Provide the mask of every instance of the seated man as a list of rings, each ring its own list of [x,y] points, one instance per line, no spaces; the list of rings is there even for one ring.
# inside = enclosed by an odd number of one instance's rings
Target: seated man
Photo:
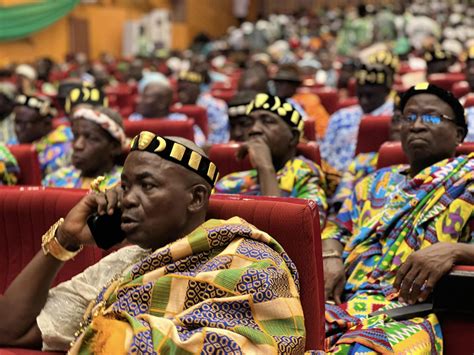
[[[0,82],[0,143],[6,144],[8,141],[12,141],[15,139],[14,122],[14,116],[13,112],[14,106],[14,101],[16,93],[16,89],[14,85],[10,83],[6,82]]]
[[[6,146],[0,142],[0,185],[16,185],[20,171],[17,161]]]
[[[461,143],[466,133],[466,124],[463,107],[452,94],[428,83],[423,83],[409,89],[402,98],[400,105],[402,113],[401,136],[402,146],[410,162],[410,166],[394,166],[382,169],[368,176],[356,185],[353,193],[344,203],[333,225],[322,232],[326,298],[341,306],[326,304],[326,350],[337,353],[406,353],[417,349],[417,353],[442,353],[442,335],[436,316],[432,314],[403,321],[395,321],[382,315],[371,317],[371,313],[384,307],[393,308],[425,301],[440,278],[456,264],[474,264],[474,245],[466,243],[472,239],[467,229],[468,221],[473,217],[474,155],[455,157],[456,146]]]
[[[393,72],[391,68],[378,64],[372,65],[363,65],[356,72],[356,94],[360,104],[338,110],[331,117],[327,129],[326,134],[320,145],[321,155],[325,162],[331,167],[342,173],[345,171],[354,158],[357,142],[357,137],[360,121],[364,115],[393,115],[393,102],[389,97],[393,81]]]
[[[296,268],[279,244],[269,236],[238,217],[227,220],[205,220],[211,191],[218,174],[216,167],[194,143],[181,138],[164,138],[148,132],[143,132],[134,139],[122,173],[122,187],[102,193],[88,194],[69,213],[65,219],[61,219],[43,236],[43,247],[0,298],[0,345],[40,347],[42,342],[44,350],[68,350],[72,341],[71,353],[113,354],[134,352],[147,353],[230,353],[276,353],[299,354],[304,351],[305,335],[302,309],[299,298]],[[135,245],[120,249],[72,279],[49,290],[52,280],[65,261],[80,252],[82,245],[95,243],[85,219],[92,213],[111,214],[119,205],[122,211],[121,227],[128,241]]]
[[[101,106],[95,109],[81,108],[75,111],[72,117],[72,132],[74,137],[72,143],[72,154],[71,158],[72,164],[47,175],[43,181],[43,186],[70,188],[89,188],[91,181],[99,176],[105,176],[100,185],[109,188],[120,182],[122,168],[116,165],[117,158],[126,150],[128,146],[123,127],[122,117],[115,111]]]
[[[234,142],[242,142],[246,140],[248,131],[253,124],[252,120],[251,120],[247,114],[247,107],[257,94],[257,92],[253,91],[240,91],[231,100],[228,105],[228,114],[230,126],[230,140]]]
[[[326,185],[325,177],[321,169],[316,163],[301,156],[296,156],[296,148],[302,133],[304,121],[294,107],[287,102],[281,101],[278,97],[265,94],[258,94],[248,107],[248,114],[252,122],[247,134],[248,139],[241,147],[239,153],[240,159],[248,154],[254,170],[232,173],[224,177],[217,183],[215,191],[219,193],[227,193],[272,196],[284,196],[311,199],[315,201],[319,208],[321,224],[324,220],[327,208],[326,195],[325,191]]]
[[[72,133],[69,126],[61,125],[54,129],[52,123],[52,118],[55,114],[55,110],[51,106],[51,102],[46,98],[35,96],[18,95],[15,100],[15,109],[14,107],[16,140],[8,142],[11,144],[33,144],[38,152],[38,156],[43,176],[53,172],[69,163],[71,149]]]
[[[170,113],[170,108],[173,98],[173,92],[170,84],[167,78],[163,75],[159,73],[149,73],[141,80],[139,87],[139,92],[136,109],[136,112],[129,116],[129,121],[137,121],[149,118],[165,118],[171,120],[185,120],[187,119],[186,115],[179,113]],[[196,123],[194,126],[194,140],[199,146],[203,146],[206,140],[205,136],[200,127]]]
[[[297,93],[298,88],[302,82],[298,67],[292,64],[288,64],[281,66],[276,74],[272,79],[275,95],[286,100],[295,106],[303,117],[306,119],[310,118],[315,120],[316,137],[323,138],[325,133],[329,118],[329,115],[317,95],[309,92]]]
[[[207,139],[207,144],[226,143],[229,139],[229,120],[227,114],[227,106],[224,101],[214,98],[208,93],[201,93],[200,85],[203,83],[203,78],[200,73],[188,71],[190,72],[180,72],[178,80],[178,95],[179,103],[185,105],[197,105],[206,109],[207,113],[209,133]]]

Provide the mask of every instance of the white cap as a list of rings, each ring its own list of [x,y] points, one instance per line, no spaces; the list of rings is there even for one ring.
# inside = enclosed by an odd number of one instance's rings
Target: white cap
[[[36,80],[37,76],[37,72],[36,71],[32,66],[25,64],[21,64],[16,67],[15,72],[18,75],[24,76],[30,80]]]

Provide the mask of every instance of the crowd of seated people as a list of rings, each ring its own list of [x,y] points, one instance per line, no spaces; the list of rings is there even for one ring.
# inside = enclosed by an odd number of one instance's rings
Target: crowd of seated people
[[[462,14],[462,3],[446,9],[421,0],[401,13],[385,8],[374,14],[359,6],[358,13],[328,10],[325,16],[302,14],[292,16],[274,15],[269,19],[231,29],[225,37],[195,45],[188,51],[123,59],[105,57],[93,62],[83,55],[70,56],[63,64],[44,59],[7,68],[0,78],[0,186],[21,184],[20,164],[9,150],[17,144],[30,145],[37,154],[44,186],[93,190],[44,234],[41,249],[0,297],[0,346],[40,348],[74,353],[185,352],[302,353],[309,349],[343,354],[352,353],[443,353],[443,331],[435,312],[400,320],[393,319],[383,312],[427,301],[439,280],[459,264],[474,265],[474,243],[468,226],[474,215],[473,178],[474,154],[456,155],[457,146],[474,139],[474,106],[468,107],[473,86],[474,42],[453,44],[454,34],[441,30],[440,24],[460,28],[474,22],[474,11],[469,7],[464,22],[452,24],[438,14]],[[276,239],[237,216],[228,220],[206,220],[210,197],[215,193],[266,196],[309,201],[318,207],[323,254],[316,256],[323,266],[325,298],[325,349],[305,348],[305,329],[298,270]],[[97,244],[88,220],[90,214],[113,217],[120,208],[122,233],[128,244],[66,282],[51,288],[57,272],[86,246]],[[357,152],[358,139],[371,140],[358,134],[364,116],[390,116],[388,140],[400,142],[408,163],[377,170],[378,146],[367,152]],[[207,129],[194,119],[194,141],[150,131],[146,123],[157,119],[168,124],[193,119],[186,107],[200,107],[207,115]],[[248,160],[251,168],[220,176],[218,163],[211,161],[209,151],[222,145],[236,145],[237,161]],[[309,143],[320,150],[321,158],[312,160],[297,151],[300,143]],[[142,133],[127,138],[125,127],[131,120],[144,125]],[[456,96],[454,74],[465,79],[462,94]],[[304,126],[310,124],[313,140],[309,140]]]

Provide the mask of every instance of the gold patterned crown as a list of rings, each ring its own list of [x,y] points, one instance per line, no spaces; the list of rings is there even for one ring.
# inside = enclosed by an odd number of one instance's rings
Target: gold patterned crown
[[[381,50],[373,54],[368,58],[367,63],[370,65],[383,65],[390,68],[395,72],[397,72],[399,68],[400,62],[398,56],[395,55],[390,52],[385,50]]]
[[[355,73],[356,81],[358,85],[372,84],[376,84],[383,85],[387,87],[391,88],[393,81],[393,74],[390,70],[383,66],[379,65],[362,65]]]
[[[452,58],[453,56],[450,52],[445,50],[439,46],[435,46],[434,48],[424,53],[424,58],[427,63],[429,63],[437,61],[447,60]]]
[[[263,93],[258,93],[254,99],[247,107],[247,115],[248,115],[255,111],[262,110],[268,111],[276,114],[284,120],[290,127],[294,127],[298,129],[302,134],[304,127],[304,121],[300,114],[293,105],[277,96],[273,96]]]
[[[69,114],[74,106],[81,104],[89,104],[93,106],[101,106],[108,107],[108,102],[107,98],[101,90],[97,88],[82,86],[84,87],[79,88],[75,88],[70,91],[66,99],[65,106],[65,112]]]
[[[178,79],[182,81],[187,81],[193,83],[199,84],[203,83],[204,80],[202,75],[196,72],[190,71],[181,71],[179,74]]]
[[[55,109],[51,106],[51,102],[49,99],[36,96],[29,96],[21,94],[16,96],[15,101],[15,105],[27,106],[38,111],[41,117],[54,117],[57,113]]]
[[[160,136],[148,131],[142,131],[140,134],[134,137],[131,143],[131,151],[147,151],[158,155],[162,158],[180,165],[204,178],[213,188],[218,178],[219,174],[216,165],[206,157],[198,152],[168,138]]]

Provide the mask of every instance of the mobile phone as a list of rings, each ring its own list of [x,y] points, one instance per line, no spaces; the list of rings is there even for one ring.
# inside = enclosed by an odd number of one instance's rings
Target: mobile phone
[[[100,215],[96,213],[93,214],[88,217],[87,222],[92,235],[98,247],[105,250],[109,249],[113,246],[119,243],[125,239],[125,233],[121,229],[121,217],[122,213],[120,209],[116,209],[112,215]]]

